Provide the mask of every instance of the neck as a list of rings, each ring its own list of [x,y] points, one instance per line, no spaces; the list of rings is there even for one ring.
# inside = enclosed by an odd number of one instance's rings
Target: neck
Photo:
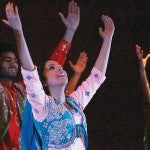
[[[51,87],[53,88],[49,87],[50,95],[55,98],[61,100],[64,104],[65,100],[65,93],[64,90],[65,92],[65,87]]]

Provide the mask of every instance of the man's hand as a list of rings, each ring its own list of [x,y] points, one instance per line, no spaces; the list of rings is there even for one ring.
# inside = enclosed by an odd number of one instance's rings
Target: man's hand
[[[105,15],[102,15],[101,19],[103,20],[104,26],[104,31],[100,26],[99,29],[99,33],[102,37],[103,39],[108,38],[112,38],[115,28],[114,25],[113,20],[109,17]]]
[[[18,31],[22,30],[22,27],[18,11],[18,7],[13,5],[13,3],[8,2],[5,9],[7,19],[3,19],[2,21],[7,25],[11,27],[11,28],[15,30],[20,30]]]
[[[61,17],[62,21],[65,25],[68,30],[70,30],[75,31],[77,28],[79,24],[80,18],[80,8],[78,7],[76,2],[72,1],[69,3],[68,12],[68,16],[65,18],[63,14],[59,12],[59,16]]]
[[[83,53],[80,53],[80,55],[75,65],[70,61],[69,62],[69,63],[75,74],[81,75],[85,68],[87,63],[88,58],[86,53],[85,52],[81,52]]]

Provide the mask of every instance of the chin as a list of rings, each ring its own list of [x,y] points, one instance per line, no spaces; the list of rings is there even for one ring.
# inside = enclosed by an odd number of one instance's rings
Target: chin
[[[67,82],[68,81],[59,83],[59,85],[65,86],[69,83]]]

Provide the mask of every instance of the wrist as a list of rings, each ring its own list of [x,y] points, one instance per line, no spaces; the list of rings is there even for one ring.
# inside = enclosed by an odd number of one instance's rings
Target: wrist
[[[140,72],[145,72],[145,68],[142,60],[138,60],[138,61]]]
[[[74,72],[74,76],[79,77],[80,77],[82,73],[78,72]]]
[[[102,40],[108,41],[112,41],[112,36],[107,36],[102,38],[104,39]]]
[[[75,32],[75,30],[71,29],[67,29],[65,33],[64,38],[67,42],[71,43]]]
[[[19,35],[17,36],[21,35],[20,36],[23,35],[23,30],[21,29],[14,29],[14,31],[15,35]]]
[[[66,29],[66,34],[70,35],[74,35],[74,34],[76,30],[69,28]]]

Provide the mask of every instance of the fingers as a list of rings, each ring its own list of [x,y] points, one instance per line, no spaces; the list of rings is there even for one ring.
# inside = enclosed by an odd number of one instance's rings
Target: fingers
[[[72,1],[69,2],[68,10],[68,14],[72,13]]]
[[[58,13],[63,23],[64,22],[65,22],[66,19],[65,19],[64,15],[60,12]]]
[[[6,15],[7,17],[11,16],[10,7],[10,2],[8,2],[5,8]]]
[[[13,3],[10,3],[10,8],[9,6],[10,12],[11,17],[14,17],[15,16],[14,7]]]
[[[102,34],[103,30],[100,26],[99,29],[99,33]]]
[[[79,19],[80,17],[80,9],[81,8],[77,7],[76,11],[76,15]]]
[[[106,29],[108,28],[108,22],[107,17],[108,16],[102,15],[101,19],[102,19],[105,26],[105,30]]]
[[[135,47],[136,45],[136,50],[137,50],[141,51],[141,47],[140,46],[136,44]]]
[[[6,14],[7,18],[14,18],[17,12],[18,15],[18,10],[17,5],[14,10],[14,6],[13,3],[8,2],[5,9]]]
[[[136,53],[138,58],[143,59],[143,51],[139,45],[135,45],[136,49]]]
[[[80,9],[77,5],[77,4],[74,0],[69,2],[68,10],[68,14],[72,14],[70,13],[74,14],[79,17],[80,15]]]
[[[112,19],[106,15],[102,15],[101,19],[103,20],[105,27],[105,29],[114,29],[114,23]]]
[[[136,49],[137,53],[141,55],[143,59],[143,51],[139,45],[136,45]]]
[[[19,7],[15,6],[15,13],[18,17],[19,15],[18,8]]]
[[[9,26],[9,22],[5,19],[2,19],[2,22]]]
[[[68,62],[71,68],[73,68],[74,65],[73,64],[70,60],[69,62]]]
[[[78,61],[80,61],[84,63],[87,63],[88,57],[87,58],[87,53],[83,52],[81,52],[79,57]]]

